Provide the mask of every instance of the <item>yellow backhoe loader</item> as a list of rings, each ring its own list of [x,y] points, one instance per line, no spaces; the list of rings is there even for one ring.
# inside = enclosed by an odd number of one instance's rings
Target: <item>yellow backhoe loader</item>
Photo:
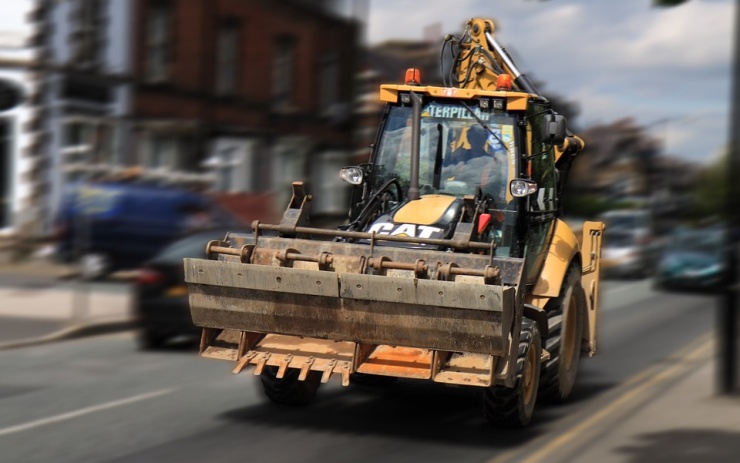
[[[583,147],[583,141],[567,130],[565,119],[554,110],[494,38],[493,21],[477,18],[469,20],[462,37],[447,36],[443,47],[450,50],[449,74],[443,87],[421,85],[418,70],[410,69],[403,84],[381,85],[380,97],[386,104],[369,163],[342,169],[341,178],[354,185],[348,223],[335,231],[308,227],[308,210],[311,199],[300,182],[293,183],[293,196],[279,224],[252,223],[252,234],[228,234],[224,240],[207,243],[207,258],[184,260],[193,322],[202,329],[201,356],[232,361],[234,374],[249,369],[260,376],[267,397],[276,403],[302,405],[313,399],[318,387],[336,375],[343,386],[380,376],[413,379],[480,388],[486,421],[496,426],[521,427],[530,423],[538,396],[561,401],[572,392],[580,356],[596,353],[599,269],[603,223],[585,222],[580,239],[561,218],[563,189],[572,160]]]

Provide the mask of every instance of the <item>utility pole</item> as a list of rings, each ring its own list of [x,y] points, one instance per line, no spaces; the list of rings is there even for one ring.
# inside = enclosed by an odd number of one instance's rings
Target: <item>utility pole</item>
[[[740,172],[740,0],[735,4],[734,44],[732,66],[731,103],[729,131],[728,181],[726,204],[728,222],[726,240],[726,260],[727,278],[717,318],[718,350],[718,375],[717,380],[718,392],[722,394],[738,394],[738,292],[740,288],[738,284],[738,268],[740,247],[736,241],[740,231]]]

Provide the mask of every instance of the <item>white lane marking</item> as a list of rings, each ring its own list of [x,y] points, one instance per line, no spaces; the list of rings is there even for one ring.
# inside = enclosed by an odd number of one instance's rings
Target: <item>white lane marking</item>
[[[100,411],[118,407],[158,397],[172,393],[176,389],[164,389],[161,390],[100,404],[61,414],[28,422],[22,424],[0,429],[0,436],[21,432],[48,425],[68,420]]]

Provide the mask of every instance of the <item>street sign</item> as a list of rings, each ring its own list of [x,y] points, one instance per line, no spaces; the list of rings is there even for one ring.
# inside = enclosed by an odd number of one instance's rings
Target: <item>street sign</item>
[[[14,108],[21,103],[24,93],[19,84],[6,79],[0,79],[0,111],[6,111]]]

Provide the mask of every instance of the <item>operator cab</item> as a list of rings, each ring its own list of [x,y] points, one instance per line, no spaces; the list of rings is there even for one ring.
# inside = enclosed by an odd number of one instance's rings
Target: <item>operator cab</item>
[[[464,204],[467,200],[474,210],[469,221],[475,228],[469,239],[494,244],[496,257],[528,257],[528,279],[534,280],[551,237],[558,210],[554,142],[548,131],[564,130],[564,121],[549,129],[546,118],[551,112],[549,104],[524,93],[391,85],[381,87],[381,98],[387,103],[370,162],[362,166],[343,169],[342,178],[355,185],[347,230],[416,238],[453,239],[466,213]],[[416,160],[415,149],[418,149],[418,170],[413,166]]]

